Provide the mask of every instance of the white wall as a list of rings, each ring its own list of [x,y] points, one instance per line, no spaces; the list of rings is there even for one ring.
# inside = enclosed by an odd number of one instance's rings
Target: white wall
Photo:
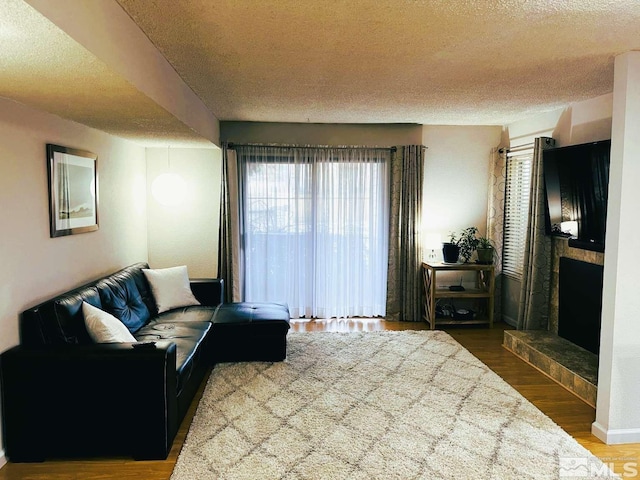
[[[193,148],[147,148],[147,180],[148,190],[147,203],[148,213],[149,263],[154,268],[162,268],[179,265],[187,265],[190,277],[208,278],[217,276],[218,237],[221,175],[221,150],[215,146],[209,149]],[[150,191],[157,176],[170,170],[180,175],[188,185],[184,201],[176,206],[164,206],[155,199]]]
[[[424,125],[423,130],[423,144],[427,147],[425,165],[423,227],[424,233],[438,233],[445,241],[451,231],[458,233],[466,227],[477,226],[483,236],[486,232],[490,153],[492,148],[499,146],[502,130],[501,126],[432,126]]]
[[[19,315],[23,310],[66,290],[135,262],[147,260],[147,240],[145,198],[145,150],[131,143],[46,113],[39,112],[0,98],[0,208],[2,215],[0,230],[0,352],[19,343]],[[91,233],[54,238],[49,237],[49,226],[46,142],[90,151],[98,154],[99,196],[99,230]]]

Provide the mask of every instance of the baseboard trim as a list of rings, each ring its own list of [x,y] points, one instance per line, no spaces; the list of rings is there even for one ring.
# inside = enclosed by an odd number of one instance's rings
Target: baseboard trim
[[[4,450],[0,450],[0,470],[7,462],[7,461]]]
[[[592,428],[592,434],[608,445],[634,443],[640,443],[640,429],[637,428],[633,429],[610,429],[608,430],[598,423],[593,421]]]

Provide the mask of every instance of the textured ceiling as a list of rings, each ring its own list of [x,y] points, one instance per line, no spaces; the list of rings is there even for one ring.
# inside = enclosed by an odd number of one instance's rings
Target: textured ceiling
[[[270,0],[117,0],[185,80],[220,120],[301,122],[412,122],[428,124],[503,124],[612,91],[614,55],[640,48],[640,1],[634,0]]]
[[[614,55],[640,48],[640,0],[274,0],[116,0],[208,108],[220,120],[333,123],[396,123],[501,125],[612,91]],[[197,134],[22,0],[0,0],[0,95],[111,133],[147,143],[165,139],[187,143],[204,142]],[[66,8],[85,0],[66,0]]]
[[[21,0],[0,0],[0,96],[118,136],[148,145],[163,144],[170,140],[173,145],[210,145],[210,143],[194,132],[116,73],[37,12]]]

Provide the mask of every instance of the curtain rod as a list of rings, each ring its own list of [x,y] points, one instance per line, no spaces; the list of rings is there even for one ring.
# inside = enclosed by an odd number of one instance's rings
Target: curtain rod
[[[531,142],[531,143],[522,144],[520,145],[508,148],[500,148],[498,152],[503,153],[505,152],[515,154],[519,152],[520,151],[526,151],[531,149],[535,147],[535,142]]]
[[[378,147],[356,146],[312,146],[290,145],[280,145],[258,144],[241,144],[230,142],[226,144],[228,149],[234,149],[237,147],[267,147],[278,148],[301,149],[307,148],[322,149],[365,149],[384,150],[388,150],[392,152],[397,152],[397,146],[387,147]]]

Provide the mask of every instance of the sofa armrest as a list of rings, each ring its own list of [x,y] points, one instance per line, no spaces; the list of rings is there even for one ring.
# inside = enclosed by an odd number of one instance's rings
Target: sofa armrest
[[[196,298],[202,305],[215,307],[224,302],[224,279],[190,279],[191,290]]]
[[[133,348],[131,343],[73,346],[15,347],[3,353],[0,362],[3,404],[4,436],[7,457],[13,461],[41,461],[48,457],[117,454],[129,454],[137,459],[166,458],[177,431],[176,378],[176,345],[171,342],[157,342],[155,348]]]

